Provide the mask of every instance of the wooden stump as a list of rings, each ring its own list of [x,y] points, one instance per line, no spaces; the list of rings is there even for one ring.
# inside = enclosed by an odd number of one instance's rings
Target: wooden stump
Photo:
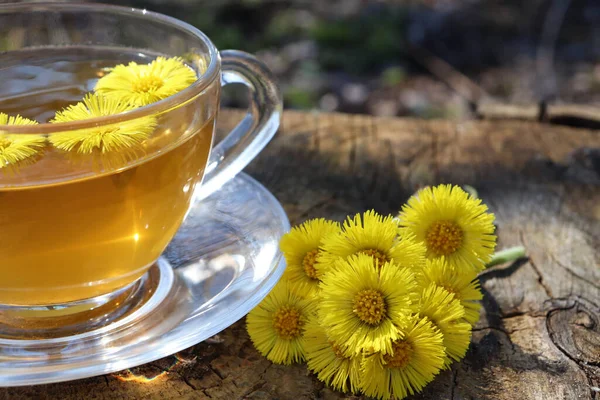
[[[419,186],[444,182],[472,185],[496,214],[500,248],[523,244],[527,249],[528,259],[489,269],[480,274],[484,297],[481,319],[473,331],[473,341],[465,359],[437,377],[416,399],[482,399],[511,400],[600,399],[600,132],[515,121],[458,122],[385,119],[349,115],[285,112],[283,130],[247,170],[270,189],[283,204],[294,225],[314,216],[342,220],[347,215],[373,208],[382,213],[394,213]],[[346,396],[323,387],[302,365],[287,367],[273,365],[255,351],[245,331],[242,320],[215,337],[173,356],[124,372],[74,382],[0,390],[0,399],[143,399],[340,399]],[[222,113],[221,124],[228,127],[235,122],[236,113]]]

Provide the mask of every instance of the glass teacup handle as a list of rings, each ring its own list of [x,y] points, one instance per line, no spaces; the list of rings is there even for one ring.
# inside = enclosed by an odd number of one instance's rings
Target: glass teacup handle
[[[211,151],[205,172],[204,181],[194,195],[198,198],[205,198],[218,189],[248,165],[273,137],[279,127],[283,108],[281,96],[273,75],[267,67],[250,54],[234,50],[221,51],[222,67],[222,73],[221,82],[222,86],[235,83],[246,85],[250,93],[250,103],[247,113],[239,124],[219,143]]]

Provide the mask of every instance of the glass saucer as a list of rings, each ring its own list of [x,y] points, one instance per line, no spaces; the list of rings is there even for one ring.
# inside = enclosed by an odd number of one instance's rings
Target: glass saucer
[[[17,386],[50,383],[77,379],[114,372],[146,363],[175,353],[213,336],[243,317],[265,297],[282,275],[285,265],[278,246],[279,237],[291,228],[286,215],[280,204],[268,190],[247,175],[239,174],[208,198],[194,202],[184,223],[163,255],[139,284],[143,289],[143,304],[106,325],[90,331],[45,339],[0,339],[0,386]]]

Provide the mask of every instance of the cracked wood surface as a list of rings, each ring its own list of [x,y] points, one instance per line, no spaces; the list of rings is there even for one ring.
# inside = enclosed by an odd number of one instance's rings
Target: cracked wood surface
[[[273,192],[283,204],[293,225],[313,216],[342,220],[346,215],[372,208],[383,213],[394,213],[419,186],[444,182],[472,185],[497,216],[499,248],[520,244],[526,246],[529,259],[491,268],[480,275],[484,296],[481,319],[473,331],[473,342],[465,359],[440,375],[416,399],[484,399],[513,400],[600,399],[600,166],[600,131],[559,127],[524,121],[449,122],[402,119],[379,119],[362,116],[285,112],[282,131],[247,170]],[[241,320],[220,334],[173,356],[124,372],[67,383],[18,388],[0,389],[0,399],[242,399],[339,399],[347,397],[323,387],[302,365],[287,367],[273,365],[254,351]],[[233,125],[239,113],[223,112],[219,122],[224,128]]]

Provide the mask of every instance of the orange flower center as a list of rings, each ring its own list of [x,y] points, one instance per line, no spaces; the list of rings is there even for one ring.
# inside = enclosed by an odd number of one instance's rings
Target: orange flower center
[[[153,75],[146,75],[148,76],[143,76],[138,79],[132,83],[132,88],[134,92],[142,93],[147,92],[155,91],[163,86],[164,82],[161,78]]]
[[[443,288],[448,292],[455,295],[453,296],[457,299],[459,299],[459,293],[455,292],[455,290],[451,287],[447,285],[439,285]]]
[[[447,256],[452,254],[460,248],[463,240],[463,232],[457,224],[451,221],[436,221],[431,225],[426,234],[426,243],[429,250],[437,256]]]
[[[301,313],[296,308],[289,306],[281,306],[275,313],[273,317],[273,326],[278,336],[284,339],[292,339],[300,336],[303,323],[301,319]]]
[[[0,135],[0,150],[3,150],[9,147],[12,143],[11,141],[2,135]]]
[[[336,356],[337,357],[343,359],[347,358],[344,354],[340,347],[332,342],[333,341],[329,341],[329,343],[331,346],[333,351]]]
[[[384,362],[388,368],[405,368],[410,362],[413,352],[412,346],[406,341],[401,340],[393,343],[392,348],[394,353],[390,354],[386,354],[384,357]]]
[[[354,306],[353,311],[362,322],[373,326],[378,325],[385,316],[387,311],[385,301],[383,295],[379,291],[371,289],[364,289],[357,293],[354,298]]]
[[[386,254],[383,253],[378,250],[374,249],[367,249],[357,252],[360,254],[364,254],[372,257],[378,267],[381,268],[385,263],[390,261]]]
[[[308,277],[314,280],[318,279],[317,275],[317,271],[314,266],[319,253],[319,249],[314,249],[307,253],[306,254],[303,259],[302,264],[305,272]]]

